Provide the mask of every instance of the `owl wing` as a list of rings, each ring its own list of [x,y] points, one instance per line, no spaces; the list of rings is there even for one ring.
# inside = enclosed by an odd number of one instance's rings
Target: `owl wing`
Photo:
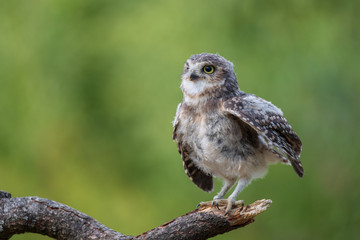
[[[251,94],[246,94],[245,93],[226,100],[223,104],[224,110],[230,114],[233,115],[256,130],[258,134],[262,136],[268,144],[270,149],[285,157],[289,160],[295,171],[302,178],[304,171],[301,162],[299,160],[302,148],[302,144],[299,138],[293,130],[290,125],[284,117],[282,111],[271,103],[263,99]]]
[[[178,150],[181,155],[185,172],[188,176],[191,181],[196,185],[203,190],[210,193],[213,189],[213,180],[212,176],[205,173],[195,165],[193,161],[190,156],[193,150],[187,143],[183,141],[183,135],[178,130],[181,123],[179,116],[179,114],[181,107],[181,102],[178,106],[176,115],[175,119],[173,123],[174,128],[173,133],[173,140],[177,141]]]

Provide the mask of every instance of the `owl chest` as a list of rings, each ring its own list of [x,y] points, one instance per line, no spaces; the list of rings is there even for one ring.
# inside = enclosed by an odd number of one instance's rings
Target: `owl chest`
[[[184,119],[183,126],[183,131],[184,141],[192,147],[193,151],[193,158],[201,165],[208,165],[211,169],[211,165],[224,164],[229,162],[236,162],[241,161],[245,154],[246,148],[243,143],[243,133],[241,128],[236,121],[220,113],[214,112],[205,116],[203,115],[195,115],[190,118]]]

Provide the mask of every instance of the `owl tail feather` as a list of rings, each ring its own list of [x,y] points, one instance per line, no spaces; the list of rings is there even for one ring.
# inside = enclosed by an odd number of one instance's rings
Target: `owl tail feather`
[[[299,177],[303,177],[304,173],[304,170],[300,161],[291,160],[291,164],[295,171]]]

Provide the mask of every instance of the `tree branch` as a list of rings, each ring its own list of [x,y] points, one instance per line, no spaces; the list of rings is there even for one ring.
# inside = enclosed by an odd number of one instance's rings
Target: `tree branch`
[[[253,222],[255,216],[264,211],[270,206],[272,200],[259,200],[249,205],[232,209],[228,215],[224,217],[224,209],[211,208],[210,206],[203,206],[160,226],[146,232],[137,236],[128,236],[113,230],[103,225],[94,219],[66,205],[47,199],[36,197],[31,197],[11,198],[10,194],[6,192],[0,191],[0,240],[8,239],[15,234],[29,232],[42,234],[57,239],[145,239],[172,239],[176,240],[187,239],[205,239],[239,228]]]

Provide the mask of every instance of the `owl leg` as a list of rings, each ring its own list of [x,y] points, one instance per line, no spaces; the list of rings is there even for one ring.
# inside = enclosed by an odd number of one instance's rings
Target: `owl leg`
[[[227,205],[225,213],[226,216],[232,208],[235,203],[237,195],[250,183],[251,179],[249,178],[240,178],[237,185],[234,190],[232,194],[231,194],[227,200]]]
[[[213,198],[212,205],[211,205],[212,207],[216,206],[219,210],[219,200],[223,199],[224,196],[228,191],[234,184],[236,181],[236,179],[225,179],[225,182],[219,193]]]
[[[224,196],[228,191],[234,184],[236,181],[236,179],[225,179],[224,185],[223,186],[218,194],[214,197],[212,201],[198,203],[197,207],[209,207],[209,206],[218,208],[220,210],[219,205],[223,206],[227,206],[228,202],[228,200],[227,199],[223,199]]]

